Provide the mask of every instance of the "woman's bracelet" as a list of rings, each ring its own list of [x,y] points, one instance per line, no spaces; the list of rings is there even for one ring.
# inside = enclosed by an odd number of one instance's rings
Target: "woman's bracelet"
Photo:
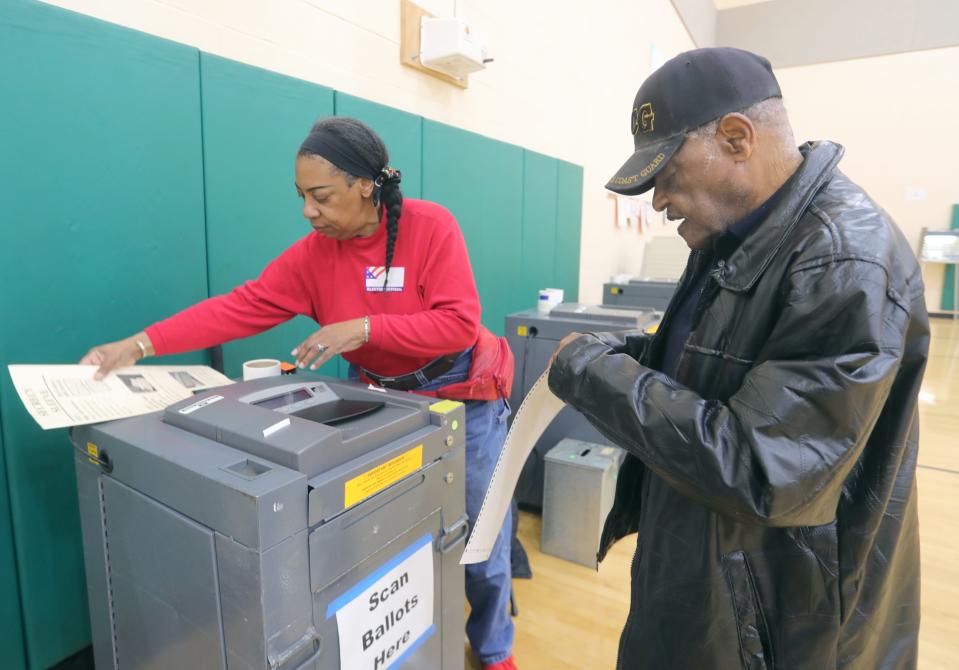
[[[369,316],[364,316],[364,343],[368,343],[370,335],[370,321]]]
[[[140,361],[147,357],[147,352],[145,347],[141,341],[138,338],[135,342],[141,353]]]

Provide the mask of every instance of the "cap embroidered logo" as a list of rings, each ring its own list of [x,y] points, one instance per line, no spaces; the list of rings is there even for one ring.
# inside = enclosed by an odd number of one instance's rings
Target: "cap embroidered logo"
[[[647,102],[642,105],[639,109],[639,116],[640,126],[643,132],[646,133],[653,132],[655,115],[651,103]]]

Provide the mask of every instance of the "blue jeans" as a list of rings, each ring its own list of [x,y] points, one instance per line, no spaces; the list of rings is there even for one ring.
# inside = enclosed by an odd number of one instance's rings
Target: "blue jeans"
[[[512,518],[509,508],[488,561],[465,566],[466,597],[472,609],[466,624],[466,632],[472,648],[483,664],[492,664],[510,657],[514,634],[514,629],[509,610],[511,590],[511,571],[510,554]],[[493,401],[465,401],[466,417],[466,510],[472,527],[476,519],[505,439],[510,408],[504,399]],[[443,375],[421,386],[420,390],[435,390],[446,385],[467,380],[472,354],[471,348],[459,356],[450,370]],[[358,375],[352,365],[349,374],[354,380]]]

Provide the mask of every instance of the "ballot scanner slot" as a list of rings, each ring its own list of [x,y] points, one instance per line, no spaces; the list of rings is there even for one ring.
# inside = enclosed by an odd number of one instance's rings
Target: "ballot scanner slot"
[[[326,425],[336,425],[359,418],[377,411],[383,408],[385,403],[381,401],[339,400],[311,406],[292,412],[291,415]]]
[[[246,399],[251,405],[330,426],[341,424],[365,416],[383,408],[385,404],[383,401],[374,401],[342,398],[325,384],[297,387],[283,387],[281,392],[262,397],[255,396]]]
[[[276,408],[291,406],[304,400],[310,400],[314,396],[305,388],[299,389],[254,402],[251,404],[267,409],[278,409]]]

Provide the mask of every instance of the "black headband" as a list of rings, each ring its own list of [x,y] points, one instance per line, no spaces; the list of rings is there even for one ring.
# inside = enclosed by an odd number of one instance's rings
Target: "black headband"
[[[365,178],[375,181],[381,174],[382,166],[373,166],[356,154],[346,140],[335,134],[324,130],[310,132],[300,147],[300,153],[314,154],[322,157],[338,168],[356,177]]]

